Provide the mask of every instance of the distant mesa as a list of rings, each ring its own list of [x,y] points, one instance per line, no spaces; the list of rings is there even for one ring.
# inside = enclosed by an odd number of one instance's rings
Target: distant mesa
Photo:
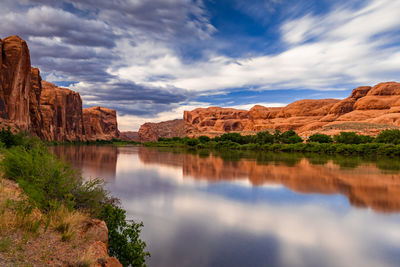
[[[0,120],[3,126],[9,126],[15,129],[31,132],[44,140],[54,141],[83,141],[100,139],[104,141],[119,137],[115,110],[101,107],[96,107],[82,110],[82,101],[79,93],[66,88],[61,88],[51,83],[42,80],[39,69],[31,67],[29,50],[26,42],[17,36],[10,36],[0,41]]]
[[[184,121],[181,119],[172,120],[158,123],[146,123],[141,126],[138,133],[139,137],[142,142],[155,141],[161,137],[167,138],[178,137],[182,137],[186,136],[185,127]]]
[[[134,131],[123,131],[125,132],[120,132],[120,134],[119,138],[124,141],[132,141],[139,142],[140,140],[139,133]]]
[[[203,135],[214,137],[229,132],[235,132],[243,134],[255,134],[260,131],[281,131],[294,130],[302,136],[306,137],[318,132],[333,135],[343,131],[353,131],[361,134],[376,135],[384,129],[400,129],[400,83],[394,82],[379,83],[373,87],[363,86],[356,88],[348,98],[342,100],[330,99],[313,100],[309,99],[296,101],[282,108],[272,108],[256,105],[248,111],[244,110],[217,107],[201,108],[184,112],[182,123],[168,129],[164,129],[172,122],[164,122],[150,125],[146,123],[140,128],[139,133],[141,139],[147,141],[157,140],[158,137],[166,137],[165,133],[168,132],[167,137],[182,136],[197,137]]]

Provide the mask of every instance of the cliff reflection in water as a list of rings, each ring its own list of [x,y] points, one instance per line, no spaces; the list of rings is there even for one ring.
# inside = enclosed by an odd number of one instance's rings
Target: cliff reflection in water
[[[302,155],[278,153],[248,154],[222,154],[216,155],[211,153],[200,154],[176,153],[167,151],[161,152],[153,149],[139,148],[139,159],[146,164],[160,164],[181,167],[184,178],[209,181],[210,182],[231,181],[235,180],[249,183],[253,186],[270,185],[282,185],[296,192],[305,193],[332,194],[341,194],[347,197],[351,205],[359,207],[369,207],[378,212],[400,212],[400,172],[396,170],[386,170],[388,166],[397,166],[395,161],[391,159],[380,160],[376,163],[369,162],[360,158],[347,158],[339,157],[331,158],[318,155],[314,157],[306,158]]]
[[[107,146],[85,145],[59,145],[50,147],[50,149],[53,153],[71,163],[73,167],[77,169],[82,171],[82,175],[86,178],[101,178],[105,180],[105,181],[114,180],[116,175],[116,169],[118,152],[118,148],[114,146]]]

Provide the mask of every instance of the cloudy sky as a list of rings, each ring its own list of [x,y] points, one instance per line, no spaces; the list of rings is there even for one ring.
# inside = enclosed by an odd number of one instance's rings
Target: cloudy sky
[[[160,0],[0,0],[0,38],[16,34],[28,41],[33,65],[40,68],[44,79],[77,91],[81,94],[85,107],[99,105],[117,109],[120,130],[136,130],[145,121],[159,121],[182,117],[183,110],[190,110],[197,107],[216,106],[248,108],[256,104],[271,106],[281,106],[296,100],[306,98],[346,98],[352,89],[360,85],[372,85],[382,81],[399,80],[400,68],[400,1],[394,0]]]

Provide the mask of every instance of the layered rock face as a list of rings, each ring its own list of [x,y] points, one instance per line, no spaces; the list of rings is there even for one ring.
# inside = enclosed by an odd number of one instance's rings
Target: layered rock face
[[[84,120],[82,108],[82,100],[78,93],[66,88],[61,88],[51,83],[42,80],[39,69],[31,67],[29,50],[26,42],[17,36],[12,36],[0,41],[0,122],[2,122],[2,126],[10,126],[16,130],[29,131],[41,138],[45,140],[68,141],[80,141],[102,139],[110,139],[118,137],[116,114],[114,110],[97,107],[92,109],[88,109],[87,116],[86,125],[84,125]],[[85,130],[85,126],[89,130]]]
[[[29,108],[31,85],[31,70],[29,49],[25,41],[16,36],[11,36],[1,40],[0,38],[0,117],[4,120],[8,120],[17,127],[23,130],[28,130],[30,127],[30,112]]]
[[[39,137],[42,138],[44,137],[42,133],[43,126],[42,121],[41,105],[42,81],[40,74],[39,68],[31,68],[31,87],[29,99],[29,110],[31,125],[31,131]]]
[[[350,97],[343,100],[330,99],[314,100],[300,100],[281,108],[269,108],[257,105],[253,107],[250,111],[216,107],[195,109],[184,113],[185,131],[188,136],[194,137],[202,135],[215,136],[228,132],[238,132],[242,134],[254,134],[259,131],[270,131],[279,130],[283,131],[294,130],[305,137],[317,132],[333,135],[343,131],[353,131],[364,134],[376,135],[383,130],[400,128],[400,83],[395,82],[379,83],[375,87],[364,86],[354,89]]]
[[[83,115],[84,127],[86,132],[86,136],[89,141],[102,140],[110,140],[114,138],[119,138],[119,133],[117,123],[116,111],[114,110],[103,107],[92,107],[83,110]]]
[[[138,133],[139,137],[142,142],[155,141],[160,137],[167,138],[176,137],[182,137],[186,136],[183,120],[179,119],[175,119],[177,120],[173,120],[157,123],[146,123],[141,126]]]
[[[86,140],[85,132],[83,124],[82,105],[82,101],[79,94],[71,90],[64,88],[60,88],[51,83],[42,80],[41,108],[42,120],[42,126],[41,135],[46,140],[67,141],[78,140],[82,141]]]
[[[120,132],[120,134],[119,138],[124,141],[140,141],[139,133],[134,131],[127,131],[123,132]]]

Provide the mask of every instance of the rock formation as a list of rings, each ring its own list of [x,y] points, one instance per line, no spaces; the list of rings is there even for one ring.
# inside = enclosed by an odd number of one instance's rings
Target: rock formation
[[[140,138],[141,142],[156,141],[160,137],[169,138],[178,136],[179,137],[184,137],[186,134],[184,128],[184,123],[182,119],[173,120],[157,123],[146,123],[141,126],[138,133]]]
[[[51,83],[42,80],[42,92],[40,100],[41,101],[42,127],[42,135],[45,140],[68,141],[77,140],[84,141],[86,138],[83,124],[82,105],[82,101],[79,94],[71,90],[65,88],[61,88]]]
[[[364,134],[375,135],[386,128],[395,129],[400,128],[400,83],[392,82],[378,84],[374,87],[364,86],[354,89],[350,97],[343,100],[330,99],[312,100],[300,100],[281,108],[269,108],[257,105],[248,111],[228,108],[213,107],[207,108],[199,108],[192,111],[185,111],[184,115],[185,131],[188,136],[195,136],[206,135],[212,137],[228,132],[238,132],[242,134],[254,134],[259,131],[270,131],[279,130],[283,131],[294,130],[305,137],[317,132],[334,135],[342,131],[353,131]]]
[[[140,141],[139,133],[134,131],[127,131],[123,132],[120,132],[120,134],[119,138],[124,141],[136,141],[136,142]]]
[[[119,137],[119,133],[117,123],[116,111],[108,108],[102,107],[90,107],[92,108],[87,108],[83,110],[83,115],[84,127],[86,132],[86,136],[89,141],[102,140],[110,140]]]
[[[17,36],[11,36],[1,40],[0,38],[0,117],[4,120],[9,121],[22,130],[28,130],[30,127],[30,116],[29,103],[31,87],[31,70],[29,49],[25,41]]]
[[[31,67],[29,50],[26,42],[16,35],[0,40],[0,120],[2,127],[9,126],[16,130],[28,131],[45,140],[68,141],[80,141],[102,139],[110,139],[118,137],[118,133],[116,115],[116,111],[105,108],[99,107],[87,109],[86,116],[86,125],[84,125],[84,118],[82,108],[82,101],[78,93],[66,88],[61,88],[51,83],[42,80],[39,69]]]
[[[31,68],[31,87],[29,99],[29,107],[31,126],[31,131],[39,137],[43,138],[42,130],[43,128],[41,108],[41,102],[42,84],[42,80],[40,74],[39,68]]]

